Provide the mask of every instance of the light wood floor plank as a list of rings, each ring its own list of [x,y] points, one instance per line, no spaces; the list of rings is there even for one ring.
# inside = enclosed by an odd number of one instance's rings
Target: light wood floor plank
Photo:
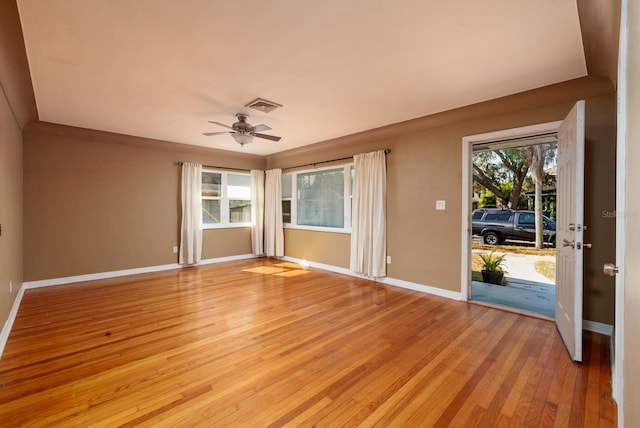
[[[0,426],[205,426],[216,427],[349,426],[615,426],[615,406],[611,398],[608,338],[592,333],[585,334],[585,364],[571,363],[553,323],[473,304],[462,303],[311,268],[298,275],[297,266],[265,258],[26,291],[0,364]]]

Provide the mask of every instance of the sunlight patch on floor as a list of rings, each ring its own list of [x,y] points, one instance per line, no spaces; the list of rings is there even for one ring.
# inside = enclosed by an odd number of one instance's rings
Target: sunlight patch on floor
[[[272,266],[261,266],[242,270],[243,272],[256,273],[280,276],[283,277],[293,277],[306,274],[310,272],[300,265],[295,263],[287,262],[282,262],[284,263],[279,263]]]
[[[303,270],[297,269],[295,270],[290,270],[288,271],[275,274],[277,276],[288,277],[292,277],[302,275],[309,273],[311,272],[307,270]]]

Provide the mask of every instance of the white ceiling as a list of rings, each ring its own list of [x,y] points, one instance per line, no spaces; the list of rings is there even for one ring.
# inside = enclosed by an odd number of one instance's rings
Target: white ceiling
[[[40,121],[75,126],[194,145],[265,155],[587,75],[575,0],[430,0],[325,0],[316,2],[288,0],[45,0],[18,0]],[[280,143],[259,139],[242,148],[229,135],[206,137],[201,133],[225,130],[206,121],[211,120],[232,124],[238,112],[250,113],[252,125],[265,123],[273,129],[267,133],[282,136]],[[243,106],[259,96],[285,106],[268,114],[248,109]]]

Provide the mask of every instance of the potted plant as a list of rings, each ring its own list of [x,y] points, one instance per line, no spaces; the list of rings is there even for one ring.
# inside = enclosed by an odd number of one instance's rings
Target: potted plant
[[[492,284],[503,285],[504,274],[508,273],[503,266],[505,260],[506,254],[499,255],[495,255],[493,250],[490,254],[480,254],[480,258],[482,259],[482,272],[483,282]]]

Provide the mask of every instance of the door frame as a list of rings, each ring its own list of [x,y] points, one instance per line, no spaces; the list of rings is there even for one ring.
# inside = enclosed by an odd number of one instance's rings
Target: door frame
[[[557,131],[563,121],[554,121],[533,125],[467,136],[463,137],[462,142],[462,223],[461,236],[462,240],[461,251],[461,301],[468,301],[471,287],[471,237],[472,233],[471,222],[471,196],[473,176],[471,172],[472,168],[472,160],[473,146],[476,144],[485,143],[496,140],[504,140],[534,134],[541,134]]]
[[[616,264],[621,271],[615,276],[615,309],[614,332],[614,357],[612,363],[612,395],[617,404],[618,411],[617,418],[619,426],[624,427],[624,341],[625,327],[624,323],[625,313],[625,278],[624,265],[626,254],[626,228],[624,215],[626,211],[626,182],[627,104],[628,35],[629,31],[628,0],[621,0],[621,9],[618,54],[617,91],[617,125],[616,158]]]

